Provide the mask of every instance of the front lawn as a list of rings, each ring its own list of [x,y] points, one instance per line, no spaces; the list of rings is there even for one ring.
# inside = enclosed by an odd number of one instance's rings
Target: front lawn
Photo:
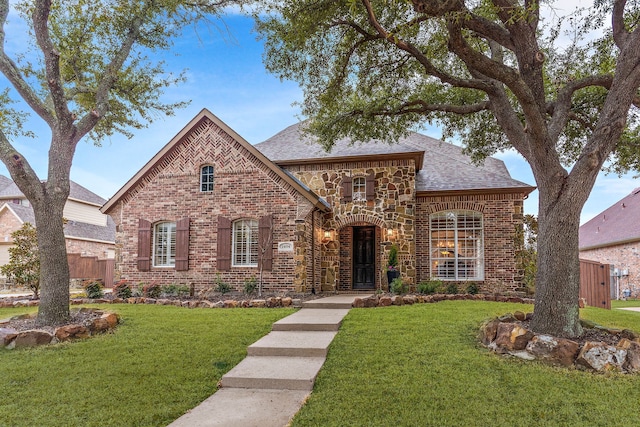
[[[124,321],[114,333],[95,337],[81,342],[67,343],[29,350],[0,350],[0,426],[165,426],[212,394],[220,377],[245,357],[248,346],[269,332],[273,322],[292,313],[292,309],[190,309],[168,306],[142,305],[112,305],[97,307],[117,311]],[[28,311],[24,309],[0,309],[0,319]]]
[[[477,344],[476,335],[480,324],[484,319],[516,310],[530,311],[533,307],[513,304],[465,301],[449,301],[411,306],[351,310],[331,346],[328,359],[318,377],[311,397],[294,420],[293,426],[574,426],[636,426],[640,424],[640,376],[601,375],[546,366],[540,363],[498,356]],[[640,331],[640,313],[589,308],[582,311],[582,316],[603,324]]]
[[[611,303],[612,308],[635,307],[640,307],[640,300],[636,299],[630,299],[626,300],[612,300]]]

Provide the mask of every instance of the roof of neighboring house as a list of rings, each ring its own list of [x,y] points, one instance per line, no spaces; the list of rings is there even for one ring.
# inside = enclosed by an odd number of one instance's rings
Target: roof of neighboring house
[[[68,221],[64,227],[64,231],[65,237],[87,240],[95,240],[107,242],[115,242],[115,236],[116,228],[113,219],[107,215],[107,226],[102,226],[74,221]],[[0,206],[0,210],[4,209],[8,209],[12,211],[22,223],[28,222],[35,225],[35,217],[32,207],[11,203],[4,203]]]
[[[102,206],[106,201],[106,200],[80,185],[70,180],[70,190],[69,199],[73,199],[79,201],[91,204],[98,206]],[[25,197],[23,193],[13,181],[2,175],[0,175],[0,199],[24,198]]]
[[[318,144],[316,139],[303,131],[304,122],[292,125],[263,142],[255,145],[263,154],[280,165],[333,161],[366,157],[385,158],[404,158],[413,156],[416,160],[417,175],[416,180],[417,191],[426,192],[434,191],[507,190],[522,190],[528,194],[535,188],[512,178],[503,162],[498,159],[489,157],[480,165],[474,165],[469,157],[463,154],[461,147],[414,132],[394,143],[389,143],[375,140],[367,143],[353,143],[348,137],[338,140],[331,151],[327,152]]]
[[[322,210],[328,210],[328,203],[311,191],[297,179],[293,177],[268,158],[216,116],[207,109],[203,109],[176,135],[112,197],[102,206],[101,212],[107,212],[155,166],[159,162],[176,146],[181,143],[202,120],[209,120],[221,129],[228,135],[240,144],[272,171],[295,189],[315,206]]]
[[[636,188],[633,192],[602,212],[580,227],[579,232],[579,246],[580,250],[584,250],[636,241],[640,241],[640,188]]]

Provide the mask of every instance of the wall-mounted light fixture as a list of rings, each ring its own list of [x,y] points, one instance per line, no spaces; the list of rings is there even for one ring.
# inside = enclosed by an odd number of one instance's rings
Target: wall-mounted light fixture
[[[324,230],[323,232],[323,236],[322,241],[325,242],[325,243],[333,240],[332,237],[332,231],[330,230]]]

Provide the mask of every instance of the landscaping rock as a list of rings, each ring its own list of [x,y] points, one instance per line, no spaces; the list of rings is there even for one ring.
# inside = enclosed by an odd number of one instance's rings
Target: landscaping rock
[[[352,305],[352,307],[357,308],[364,308],[365,304],[365,303],[363,299],[359,297],[355,297],[353,302]]]
[[[404,300],[402,296],[398,295],[391,296],[392,304],[393,305],[399,306],[404,305]]]
[[[572,366],[580,349],[580,344],[574,341],[562,338],[558,338],[547,335],[534,335],[527,345],[526,350],[537,358],[554,364],[558,364],[565,367]]]
[[[212,308],[224,308],[224,302],[222,301],[216,301],[218,302],[214,303]]]
[[[238,302],[235,300],[226,300],[222,303],[224,303],[224,308],[235,308],[238,306]]]
[[[631,373],[635,373],[640,372],[640,343],[624,338],[618,343],[617,348],[626,350],[626,359],[623,365],[624,370]]]
[[[390,306],[392,303],[392,299],[388,296],[384,296],[379,299],[378,305],[383,307],[388,306]]]
[[[108,331],[110,329],[108,320],[106,318],[101,317],[96,319],[92,320],[89,326],[89,330],[93,333],[97,333],[104,332]]]
[[[601,342],[586,342],[582,348],[576,360],[576,364],[582,367],[596,371],[622,371],[626,356],[627,351],[623,349],[614,347]]]
[[[284,307],[288,307],[292,305],[293,301],[291,297],[283,297],[282,300],[282,306]]]
[[[376,296],[372,296],[370,297],[365,299],[364,302],[364,306],[367,308],[377,307],[378,303],[378,299]]]
[[[408,305],[412,305],[416,303],[416,299],[415,296],[409,295],[403,297],[404,303]]]
[[[17,329],[12,328],[8,328],[0,327],[0,344],[3,348],[11,344],[16,337],[18,333]]]
[[[526,318],[526,314],[520,311],[515,311],[513,314],[514,318],[519,321],[524,321]]]
[[[480,340],[484,345],[488,345],[496,339],[497,330],[501,322],[497,319],[493,319],[487,322],[486,322],[481,326],[480,333]]]
[[[58,341],[62,342],[74,339],[86,338],[90,336],[90,332],[89,329],[81,325],[75,324],[58,327],[55,331],[54,334]]]
[[[120,319],[119,317],[120,316],[115,313],[106,313],[101,316],[101,318],[106,320],[108,325],[110,329],[114,329],[118,324]]]
[[[51,343],[54,337],[51,333],[43,330],[34,329],[34,330],[19,332],[13,341],[7,348],[23,348],[34,347]]]
[[[495,345],[507,351],[517,351],[524,350],[531,339],[534,335],[533,333],[517,324],[501,322],[498,326],[495,342]]]
[[[251,302],[251,306],[254,307],[266,307],[266,300],[263,300],[260,299],[256,300],[252,300]]]

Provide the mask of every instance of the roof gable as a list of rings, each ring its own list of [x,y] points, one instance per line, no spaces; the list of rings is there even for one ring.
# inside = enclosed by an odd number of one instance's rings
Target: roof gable
[[[304,122],[292,125],[256,146],[262,152],[277,164],[284,165],[318,162],[354,160],[369,157],[394,159],[412,157],[416,158],[416,188],[417,192],[446,191],[492,190],[516,190],[530,193],[535,187],[513,179],[502,161],[492,157],[487,158],[482,165],[475,165],[468,156],[464,155],[461,147],[414,132],[394,143],[375,140],[365,144],[354,144],[348,137],[338,140],[330,152],[326,152],[313,136],[306,134],[303,129]]]
[[[139,183],[169,156],[172,151],[195,131],[203,121],[207,120],[213,123],[230,138],[239,144],[252,155],[254,156],[272,172],[287,183],[307,199],[315,206],[323,210],[328,210],[326,203],[315,194],[305,187],[296,179],[292,177],[265,156],[216,116],[206,109],[204,109],[196,116],[177,134],[154,156],[111,198],[102,206],[101,211],[105,214],[130,192],[134,190]]]
[[[640,240],[640,188],[636,188],[633,192],[605,210],[580,227],[579,232],[579,249],[583,250]]]
[[[82,202],[98,206],[102,206],[106,200],[82,186],[70,180],[70,188],[69,199],[73,199]],[[6,177],[0,175],[0,199],[5,199],[26,198],[23,193],[13,181]]]

